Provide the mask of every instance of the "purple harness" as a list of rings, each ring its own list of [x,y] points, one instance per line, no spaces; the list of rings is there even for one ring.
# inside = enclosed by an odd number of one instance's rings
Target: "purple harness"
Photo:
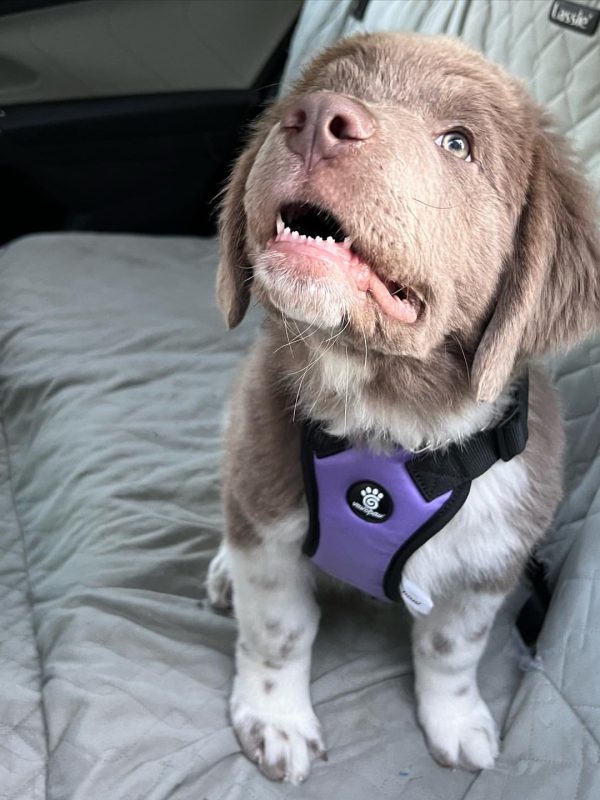
[[[404,565],[413,552],[444,527],[457,513],[467,498],[472,481],[500,459],[508,461],[523,450],[527,441],[528,386],[526,377],[517,385],[514,401],[504,418],[495,428],[478,433],[461,445],[453,445],[442,452],[415,454],[400,448],[390,455],[378,455],[325,433],[318,425],[307,423],[303,431],[302,458],[305,488],[310,514],[309,532],[303,549],[322,570],[380,599],[395,601],[400,600],[400,582]]]

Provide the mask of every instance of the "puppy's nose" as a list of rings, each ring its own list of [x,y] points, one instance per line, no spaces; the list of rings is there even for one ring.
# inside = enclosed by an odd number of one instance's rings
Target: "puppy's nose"
[[[334,158],[345,151],[353,144],[371,137],[375,129],[375,124],[373,118],[364,106],[350,98],[337,94],[325,92],[318,92],[306,96],[296,101],[287,111],[281,120],[288,148],[293,152],[301,156],[308,171],[320,161]]]

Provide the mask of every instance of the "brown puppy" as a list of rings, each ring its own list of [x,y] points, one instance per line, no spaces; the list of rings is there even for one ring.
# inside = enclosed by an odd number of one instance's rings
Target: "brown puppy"
[[[225,603],[231,586],[240,630],[230,715],[243,749],[268,777],[299,782],[307,776],[311,756],[325,753],[322,735],[309,698],[310,652],[319,616],[312,592],[311,564],[301,552],[308,522],[299,455],[299,426],[306,419],[318,422],[329,432],[379,451],[398,444],[409,450],[445,448],[497,423],[508,405],[514,383],[535,356],[578,340],[600,322],[600,249],[595,235],[593,202],[561,139],[548,131],[548,120],[517,82],[456,41],[399,34],[379,34],[343,40],[316,59],[290,93],[264,113],[246,150],[235,166],[223,203],[218,298],[230,326],[242,321],[252,290],[268,312],[263,331],[245,365],[231,409],[224,470],[225,542],[210,568],[208,587],[213,603]],[[530,438],[523,454],[507,462],[499,461],[474,482],[466,502],[452,521],[410,557],[403,573],[433,598],[433,611],[415,619],[413,639],[418,714],[432,752],[441,763],[473,769],[492,767],[498,749],[496,728],[476,685],[476,671],[495,613],[516,580],[530,550],[547,528],[560,498],[561,425],[553,394],[541,373],[530,369]]]

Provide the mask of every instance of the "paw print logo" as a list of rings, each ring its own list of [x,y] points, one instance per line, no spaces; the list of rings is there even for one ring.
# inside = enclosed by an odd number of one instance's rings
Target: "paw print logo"
[[[362,502],[365,507],[371,510],[377,510],[381,501],[385,495],[377,489],[367,485],[360,493],[362,497]]]
[[[362,520],[369,523],[380,523],[385,521],[392,515],[394,506],[392,497],[387,489],[372,480],[363,480],[355,483],[349,488],[346,497],[347,502],[352,512]]]

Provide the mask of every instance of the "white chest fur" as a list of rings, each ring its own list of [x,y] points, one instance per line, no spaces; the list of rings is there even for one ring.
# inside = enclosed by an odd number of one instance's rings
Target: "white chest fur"
[[[519,504],[528,491],[528,480],[526,468],[520,456],[508,462],[499,461],[472,483],[469,496],[455,517],[438,533],[414,553],[404,568],[404,575],[432,597],[447,590],[456,580],[485,583],[489,576],[506,574],[514,563],[515,556],[521,557],[525,547],[522,537],[515,526],[515,517],[519,512]]]

